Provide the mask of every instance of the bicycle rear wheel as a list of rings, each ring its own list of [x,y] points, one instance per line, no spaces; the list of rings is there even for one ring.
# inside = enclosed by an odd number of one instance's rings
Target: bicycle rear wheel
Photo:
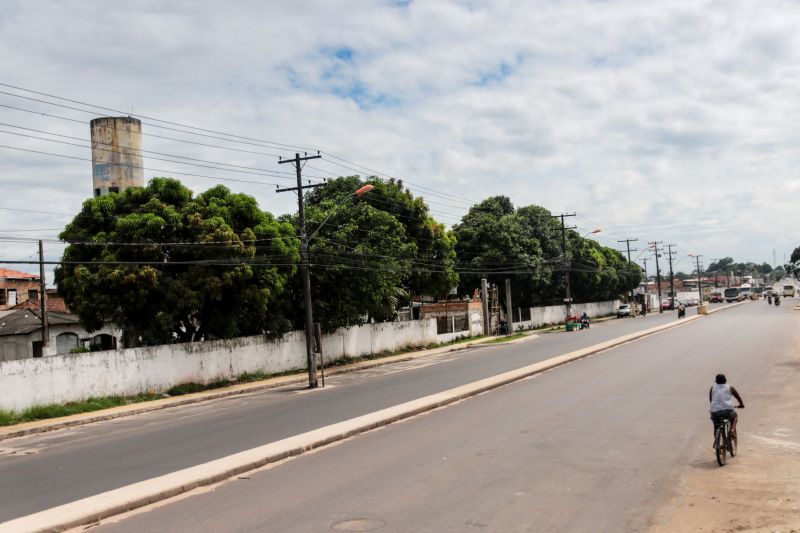
[[[718,426],[715,431],[715,448],[716,458],[717,462],[720,467],[726,465],[727,453],[727,449],[726,443],[724,438],[724,434],[722,426]]]

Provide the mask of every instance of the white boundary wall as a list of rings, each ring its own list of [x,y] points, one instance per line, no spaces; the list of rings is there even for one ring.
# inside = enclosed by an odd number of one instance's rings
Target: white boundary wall
[[[515,330],[524,329],[531,329],[547,325],[556,324],[564,324],[566,316],[566,306],[562,306],[535,307],[530,309],[531,313],[531,320],[523,321],[514,321],[513,326]],[[620,304],[619,300],[599,302],[576,304],[571,305],[571,313],[577,316],[581,316],[584,311],[591,318],[600,317],[610,315],[615,313]]]
[[[306,368],[305,334],[296,330],[277,340],[266,340],[261,336],[215,341],[168,345],[35,358],[0,362],[0,409],[21,410],[31,406],[82,400],[86,398],[117,395],[132,396],[149,390],[162,392],[178,384],[191,382],[204,384],[223,378],[233,378],[242,373],[259,371],[274,373]],[[438,337],[435,319],[372,324],[342,329],[323,337],[322,342],[326,364],[339,359],[399,350],[403,348],[442,342]]]
[[[233,378],[245,372],[276,373],[306,368],[305,337],[302,331],[294,331],[277,340],[267,340],[260,336],[213,341],[51,356],[0,362],[0,409],[21,410],[32,406],[83,400],[87,398],[118,395],[132,396],[148,391],[163,392],[176,385],[191,382],[205,384],[224,378]],[[443,342],[481,333],[479,318],[471,314],[469,331],[437,335],[436,319],[381,323],[341,329],[323,336],[322,344],[326,365],[336,360]],[[531,320],[514,323],[514,329],[530,329],[549,324],[564,323],[565,306],[531,308]],[[615,313],[619,300],[612,301],[572,305],[573,313],[579,315],[585,311],[591,318]]]

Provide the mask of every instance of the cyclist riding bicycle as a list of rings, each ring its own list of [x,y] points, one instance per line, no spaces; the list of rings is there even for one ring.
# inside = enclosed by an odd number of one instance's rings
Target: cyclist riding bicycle
[[[738,402],[738,408],[743,408],[745,407],[742,399],[735,387],[727,384],[726,376],[723,374],[717,374],[715,378],[715,384],[710,388],[709,395],[710,406],[709,411],[715,428],[718,423],[727,418],[731,419],[731,426],[730,437],[736,438],[737,415],[734,408],[734,397]]]

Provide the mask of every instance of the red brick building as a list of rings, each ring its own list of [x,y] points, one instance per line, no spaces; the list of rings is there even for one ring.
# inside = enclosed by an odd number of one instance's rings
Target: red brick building
[[[40,285],[40,277],[36,275],[4,268],[0,268],[0,310],[7,310],[30,300],[39,301]]]

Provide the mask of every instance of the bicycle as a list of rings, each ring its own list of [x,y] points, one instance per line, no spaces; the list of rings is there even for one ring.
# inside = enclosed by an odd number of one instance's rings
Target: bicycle
[[[737,438],[730,434],[732,418],[727,417],[720,420],[714,420],[715,430],[715,440],[714,445],[717,463],[721,467],[725,465],[727,460],[727,455],[729,452],[731,457],[735,457],[737,452]]]

